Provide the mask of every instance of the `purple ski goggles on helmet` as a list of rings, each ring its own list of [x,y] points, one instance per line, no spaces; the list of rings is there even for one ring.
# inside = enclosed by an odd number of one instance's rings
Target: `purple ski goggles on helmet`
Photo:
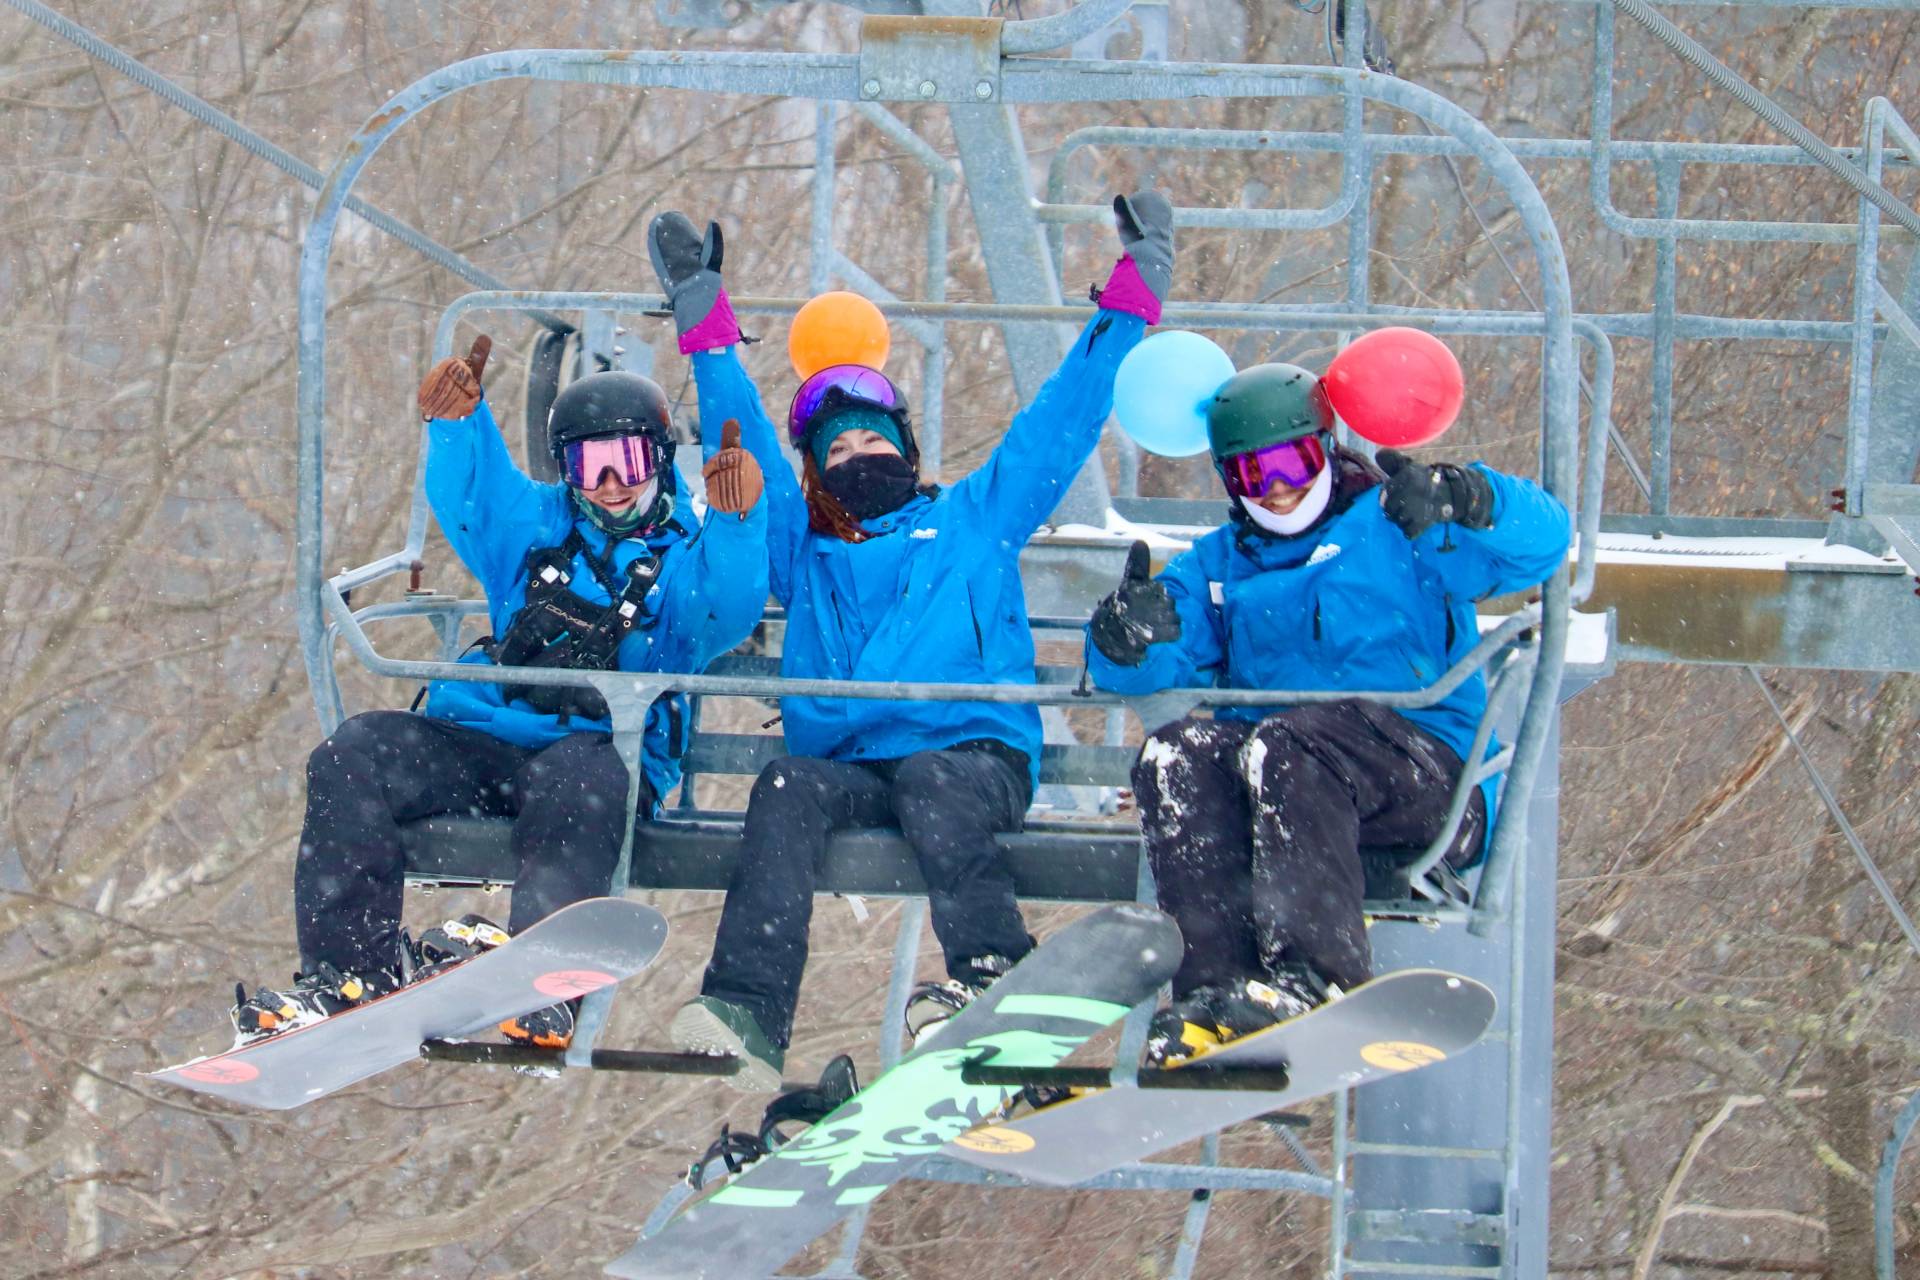
[[[846,364],[829,366],[808,377],[801,385],[791,403],[788,420],[790,439],[796,448],[801,446],[814,422],[826,411],[849,405],[865,405],[888,412],[904,412],[905,404],[899,392],[883,374],[861,365]]]
[[[1277,485],[1301,489],[1311,484],[1327,464],[1327,453],[1319,437],[1315,434],[1228,456],[1220,463],[1226,486],[1231,494],[1257,501]]]
[[[598,489],[604,472],[611,470],[619,482],[628,486],[639,486],[655,473],[653,442],[643,434],[571,441],[564,446],[561,461],[564,478],[569,485],[584,490]]]

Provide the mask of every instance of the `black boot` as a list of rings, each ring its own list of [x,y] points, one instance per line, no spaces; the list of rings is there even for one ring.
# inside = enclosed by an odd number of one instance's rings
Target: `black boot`
[[[911,1045],[916,1048],[927,1041],[1013,967],[1012,962],[997,954],[972,958],[957,967],[956,975],[946,980],[920,983],[910,994],[903,1011]]]

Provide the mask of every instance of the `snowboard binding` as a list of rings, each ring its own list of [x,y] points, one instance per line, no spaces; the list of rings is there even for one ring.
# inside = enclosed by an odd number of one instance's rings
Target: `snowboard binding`
[[[859,1088],[856,1070],[850,1055],[841,1054],[828,1063],[816,1086],[784,1092],[768,1104],[756,1133],[737,1132],[724,1122],[719,1136],[700,1159],[689,1166],[684,1179],[695,1192],[705,1187],[710,1168],[717,1161],[724,1165],[727,1177],[736,1176],[789,1142],[852,1098]],[[783,1126],[799,1126],[790,1133]]]

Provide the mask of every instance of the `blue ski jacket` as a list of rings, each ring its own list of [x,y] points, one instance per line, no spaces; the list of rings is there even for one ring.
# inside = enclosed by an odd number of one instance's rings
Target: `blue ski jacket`
[[[1567,508],[1535,483],[1476,465],[1494,488],[1494,521],[1485,531],[1441,523],[1411,541],[1386,516],[1371,486],[1341,512],[1295,538],[1270,537],[1236,520],[1211,532],[1172,560],[1160,575],[1182,619],[1180,640],[1150,645],[1142,665],[1127,668],[1106,658],[1088,639],[1085,658],[1096,686],[1133,695],[1178,687],[1408,692],[1430,685],[1480,639],[1473,601],[1538,585],[1563,564],[1571,540]],[[1478,672],[1430,707],[1397,710],[1466,758],[1488,695],[1484,675]],[[1217,708],[1217,718],[1258,720],[1285,707]],[[1495,778],[1483,783],[1490,828],[1497,794]]]
[[[770,509],[768,540],[773,595],[789,610],[781,669],[790,678],[1033,684],[1035,655],[1018,564],[1019,554],[1094,449],[1111,409],[1115,369],[1144,333],[1144,321],[1125,313],[1100,309],[1030,405],[1018,412],[1000,444],[979,469],[930,498],[923,495],[861,526],[879,536],[857,544],[811,531],[803,494],[757,391],[732,347],[692,355],[705,440],[714,448],[725,420],[739,420],[744,444],[762,463]],[[786,746],[794,754],[855,761],[888,760],[984,737],[1026,753],[1036,786],[1042,731],[1035,705],[790,697],[781,702]]]
[[[762,615],[767,593],[765,542],[768,503],[762,499],[745,516],[714,512],[691,534],[676,517],[645,539],[612,539],[576,513],[567,485],[533,481],[513,461],[484,399],[468,418],[430,421],[425,476],[429,503],[452,548],[478,580],[487,598],[492,635],[502,636],[526,599],[526,557],[532,549],[559,546],[575,529],[596,556],[607,557],[609,542],[616,577],[644,552],[661,557],[662,569],[647,598],[655,622],[628,635],[617,652],[617,666],[623,671],[696,673],[747,637]],[[507,702],[498,684],[441,681],[431,684],[424,712],[526,747],[544,747],[578,731],[612,732],[610,722],[573,717],[565,724],[519,700]],[[657,804],[678,784],[689,719],[683,695],[659,699],[649,711],[643,743],[643,770]],[[582,556],[576,556],[573,590],[587,600],[610,601]],[[492,666],[486,654],[475,650],[460,661]]]

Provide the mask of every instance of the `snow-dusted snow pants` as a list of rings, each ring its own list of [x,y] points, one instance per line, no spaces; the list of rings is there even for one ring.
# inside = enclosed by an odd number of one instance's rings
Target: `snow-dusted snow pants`
[[[1018,829],[1029,802],[1030,780],[1024,763],[1016,769],[1011,750],[989,743],[982,748],[922,752],[894,761],[859,764],[804,757],[783,757],[770,763],[756,779],[746,812],[741,853],[729,886],[701,993],[749,1009],[770,1041],[787,1047],[804,969],[817,872],[833,832],[849,828],[898,826],[914,850],[929,891],[930,917],[950,974],[965,979],[970,959],[992,955],[1018,961],[1033,945],[1015,901],[1014,884],[993,835]]]
[[[1184,961],[1174,980],[1175,995],[1272,973],[1281,964],[1309,964],[1325,979],[1349,989],[1373,975],[1364,919],[1363,850],[1417,857],[1442,828],[1462,762],[1446,744],[1389,709],[1358,700],[1298,707],[1255,722],[1189,717],[1150,733],[1132,776],[1160,904],[1178,923],[1185,941]],[[1480,850],[1486,823],[1485,800],[1476,788],[1447,859],[1455,867],[1469,862]]]
[[[508,930],[516,933],[571,902],[608,893],[622,841],[629,777],[607,733],[575,733],[541,749],[517,746],[480,731],[408,712],[373,711],[350,718],[309,756],[307,805],[295,875],[295,917],[304,973],[325,961],[351,973],[391,967],[397,963],[405,864],[399,824],[424,817],[452,814],[513,818],[511,845],[517,865]],[[652,810],[643,784],[639,812]]]

